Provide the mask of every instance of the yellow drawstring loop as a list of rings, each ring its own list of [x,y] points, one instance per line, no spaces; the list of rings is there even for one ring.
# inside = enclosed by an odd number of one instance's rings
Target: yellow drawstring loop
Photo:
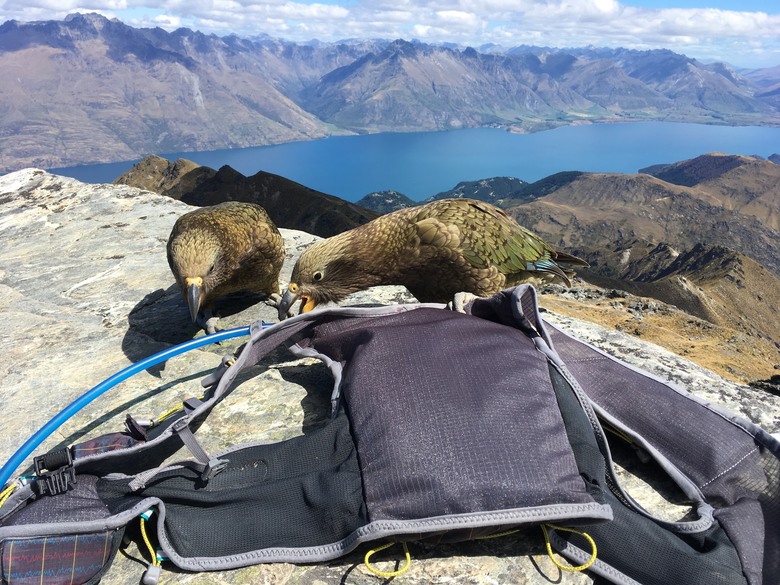
[[[541,528],[543,532],[548,555],[554,564],[561,570],[567,572],[579,572],[584,571],[590,567],[595,561],[597,556],[597,547],[595,542],[591,536],[585,532],[550,524],[542,524]],[[577,566],[571,566],[563,564],[555,558],[549,538],[548,529],[563,531],[579,535],[585,538],[591,546],[592,552],[590,559],[584,564]]]
[[[505,536],[517,533],[520,530],[516,529],[506,531],[488,535],[474,537],[473,540],[484,540],[502,537]]]
[[[146,525],[147,520],[151,517],[153,510],[151,509],[140,516],[140,527],[142,538],[150,553],[151,563],[154,566],[159,566],[161,563],[153,546],[147,534]]]
[[[12,494],[17,488],[19,484],[15,481],[9,485],[0,492],[0,507],[2,507]]]
[[[184,408],[182,404],[180,404],[171,408],[163,413],[154,420],[154,426],[160,423],[169,417],[178,412]],[[202,401],[206,397],[203,395],[197,398]]]
[[[178,405],[171,408],[163,413],[154,420],[155,425],[160,423],[166,419],[182,409],[182,405]]]
[[[401,543],[405,554],[405,565],[395,571],[382,571],[373,566],[370,562],[370,558],[376,553],[392,546],[397,543],[389,542],[375,549],[369,550],[364,557],[364,563],[367,569],[373,574],[382,578],[391,578],[399,576],[406,572],[411,567],[411,558],[406,541]]]

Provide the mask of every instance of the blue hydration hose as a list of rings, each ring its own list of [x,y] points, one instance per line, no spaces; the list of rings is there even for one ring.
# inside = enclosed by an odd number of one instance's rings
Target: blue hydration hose
[[[173,357],[200,347],[237,337],[248,335],[251,327],[246,326],[221,331],[208,335],[195,338],[183,343],[173,346],[134,363],[99,383],[74,401],[55,416],[27,440],[0,469],[0,488],[5,485],[13,473],[39,445],[67,420],[88,404],[111,388],[138,373]],[[262,327],[269,328],[270,324],[262,323]]]

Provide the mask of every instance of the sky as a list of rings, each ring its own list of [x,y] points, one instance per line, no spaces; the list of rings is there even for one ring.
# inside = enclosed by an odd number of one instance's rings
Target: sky
[[[754,68],[780,66],[780,0],[375,0],[0,0],[0,22],[12,19],[21,21],[58,20],[73,12],[97,12],[135,27],[160,27],[170,31],[183,27],[221,36],[232,34],[248,37],[264,34],[297,42],[314,40],[334,41],[352,38],[415,39],[430,43],[448,43],[477,47],[491,43],[508,48],[520,45],[559,47],[624,47],[643,50],[665,48],[705,61],[722,61],[737,67]]]

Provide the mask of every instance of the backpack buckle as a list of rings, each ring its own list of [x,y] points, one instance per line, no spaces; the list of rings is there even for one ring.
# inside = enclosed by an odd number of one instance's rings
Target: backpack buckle
[[[68,491],[76,481],[75,470],[73,466],[73,460],[70,448],[63,448],[34,458],[34,466],[37,477],[36,488],[39,495],[57,495]]]
[[[228,460],[225,460],[213,458],[206,464],[201,474],[201,479],[204,481],[208,481],[226,468],[229,462]]]

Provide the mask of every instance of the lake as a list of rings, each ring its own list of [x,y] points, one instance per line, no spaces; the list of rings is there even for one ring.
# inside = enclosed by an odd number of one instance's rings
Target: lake
[[[561,171],[576,171],[633,173],[650,165],[675,162],[715,151],[735,154],[768,156],[780,152],[780,128],[715,126],[680,123],[639,122],[631,123],[570,126],[528,135],[516,134],[492,127],[441,132],[399,133],[331,137],[320,140],[259,147],[201,152],[159,153],[170,160],[182,157],[215,169],[227,164],[247,176],[263,171],[280,175],[320,191],[354,202],[372,191],[396,190],[417,201],[452,188],[459,182],[501,176],[510,176],[532,182]],[[133,166],[136,161],[51,169],[55,173],[94,183],[110,182]]]

